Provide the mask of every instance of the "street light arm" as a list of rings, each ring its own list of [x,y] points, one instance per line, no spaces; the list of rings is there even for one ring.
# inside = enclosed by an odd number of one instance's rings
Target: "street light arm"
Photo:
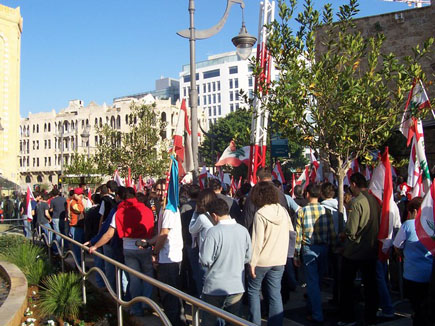
[[[218,33],[223,27],[224,26],[229,15],[230,10],[233,4],[240,4],[240,5],[243,10],[244,6],[244,0],[227,0],[227,6],[224,14],[220,21],[214,26],[208,29],[204,30],[195,30],[194,36],[195,35],[195,40],[201,39],[205,39],[210,37]],[[190,29],[187,29],[177,32],[178,35],[184,38],[190,39],[191,35],[190,33]]]

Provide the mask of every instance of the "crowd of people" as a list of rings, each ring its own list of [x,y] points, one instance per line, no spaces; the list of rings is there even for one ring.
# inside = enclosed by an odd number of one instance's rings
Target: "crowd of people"
[[[336,306],[339,314],[339,325],[355,325],[358,320],[355,301],[358,296],[357,279],[361,279],[364,301],[363,319],[366,324],[376,323],[381,318],[394,318],[394,312],[391,294],[393,268],[403,259],[403,282],[405,293],[412,305],[414,325],[432,325],[434,318],[429,308],[434,306],[434,276],[432,255],[417,239],[414,220],[422,201],[419,197],[409,200],[398,193],[397,201],[403,218],[395,223],[394,249],[385,257],[380,259],[378,234],[382,207],[369,191],[365,176],[355,172],[350,178],[350,185],[346,192],[344,213],[339,212],[336,187],[330,183],[310,184],[305,188],[296,185],[292,197],[278,180],[272,180],[270,169],[263,168],[258,171],[256,186],[244,183],[232,199],[226,192],[227,187],[216,179],[209,180],[207,190],[195,185],[182,185],[179,194],[179,207],[171,208],[165,206],[166,179],[160,179],[149,189],[139,192],[130,187],[119,186],[112,180],[102,185],[90,197],[84,185],[70,191],[66,199],[55,189],[50,193],[35,193],[36,200],[32,202],[33,223],[25,226],[25,234],[29,235],[32,228],[39,224],[50,227],[88,246],[91,254],[97,251],[126,265],[135,270],[195,296],[217,307],[247,318],[255,324],[260,325],[262,316],[267,318],[269,325],[283,325],[284,302],[289,299],[289,294],[302,284],[306,284],[306,319],[313,324],[323,324],[326,318],[323,312],[322,287],[324,275],[328,275],[333,280],[331,304]],[[163,291],[157,291],[147,282],[127,273],[122,276],[122,289],[125,300],[141,296],[151,298],[157,295],[166,314],[173,325],[185,325],[183,303],[176,297]],[[103,270],[113,290],[116,283],[115,267],[94,255],[94,264]],[[144,303],[134,303],[128,312],[135,316],[143,316],[152,309]],[[202,325],[224,324],[212,314],[202,313]],[[74,245],[72,249],[80,263],[80,249]],[[97,286],[105,287],[102,278],[97,276]],[[24,206],[20,214],[26,214]]]

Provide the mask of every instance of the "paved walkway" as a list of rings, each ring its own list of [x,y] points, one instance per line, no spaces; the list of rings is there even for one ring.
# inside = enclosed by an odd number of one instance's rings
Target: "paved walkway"
[[[284,326],[309,326],[313,324],[306,320],[306,311],[305,307],[306,301],[304,297],[305,289],[299,285],[296,291],[290,293],[290,298],[285,304],[284,309],[285,311]],[[376,325],[383,326],[412,326],[412,321],[410,315],[410,307],[409,303],[405,301],[401,302],[396,297],[392,297],[395,301],[396,317],[391,320],[384,319],[379,321]],[[335,326],[338,319],[337,309],[328,303],[332,297],[327,284],[322,289],[322,296],[325,318],[324,326]],[[128,318],[129,325],[138,326],[146,325],[151,326],[162,325],[156,314],[152,314],[145,317],[128,317],[128,313],[124,311],[124,318]],[[88,268],[93,267],[93,258],[86,254],[86,264]],[[89,280],[96,289],[95,274],[92,274]],[[106,297],[110,301],[110,295],[107,291],[101,290],[101,295]],[[243,306],[243,317],[247,318],[247,306]],[[191,320],[189,313],[189,307],[186,307],[187,320]],[[357,307],[357,311],[362,311],[363,306],[360,302]],[[68,257],[66,262],[72,266],[72,258]],[[262,325],[268,324],[264,319]]]

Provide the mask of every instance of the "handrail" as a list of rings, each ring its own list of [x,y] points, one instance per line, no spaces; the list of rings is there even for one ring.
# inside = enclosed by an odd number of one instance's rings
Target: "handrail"
[[[121,299],[121,270],[129,273],[150,284],[191,304],[192,306],[192,326],[199,326],[199,309],[223,319],[228,322],[234,325],[245,326],[254,326],[256,325],[244,319],[207,303],[153,278],[143,274],[123,264],[96,251],[91,254],[115,266],[116,274],[116,290],[112,289],[103,271],[97,267],[92,267],[86,272],[84,256],[85,252],[89,252],[89,248],[81,243],[54,230],[43,225],[39,225],[38,232],[38,237],[43,238],[48,247],[49,256],[51,259],[51,252],[50,248],[55,244],[59,252],[59,256],[62,260],[62,271],[64,271],[64,260],[70,253],[77,268],[82,275],[83,302],[86,303],[86,296],[85,279],[93,272],[97,272],[102,278],[107,288],[110,295],[115,301],[118,307],[117,311],[118,315],[118,326],[123,326],[122,308],[138,302],[146,302],[158,315],[162,322],[166,325],[171,325],[170,321],[157,303],[147,297],[139,296],[127,302]],[[64,255],[64,242],[65,240],[79,247],[81,254],[81,266],[79,266],[77,258],[72,250],[68,250]],[[56,238],[50,244],[46,234],[41,232],[41,228],[60,237],[61,241],[60,246]]]

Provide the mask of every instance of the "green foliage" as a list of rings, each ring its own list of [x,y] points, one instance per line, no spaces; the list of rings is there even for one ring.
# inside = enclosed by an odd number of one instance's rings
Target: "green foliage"
[[[100,172],[108,175],[112,175],[117,168],[121,175],[127,175],[128,167],[131,167],[132,177],[136,178],[140,175],[157,177],[162,176],[167,169],[167,163],[169,158],[167,145],[161,136],[167,124],[161,121],[155,109],[155,105],[143,105],[141,106],[132,106],[129,122],[129,132],[123,132],[113,129],[106,125],[98,129],[99,137],[102,137],[102,143],[98,145],[95,157],[95,162]]]
[[[8,234],[6,235],[1,235],[0,238],[0,252],[2,252],[2,253],[9,248],[12,247],[20,246],[25,243],[28,243],[29,241],[28,239],[20,235],[16,235]]]
[[[32,285],[37,285],[40,281],[49,271],[49,265],[46,263],[47,259],[43,248],[38,247],[27,241],[21,243],[15,240],[11,240],[10,246],[3,249],[0,255],[0,258],[12,263],[16,265],[23,273],[26,277],[29,284]]]
[[[272,121],[277,124],[281,133],[297,143],[320,151],[321,159],[328,163],[337,175],[340,185],[352,160],[357,157],[364,157],[369,150],[377,148],[387,140],[402,115],[405,101],[414,78],[425,78],[418,61],[423,56],[429,52],[434,39],[428,40],[422,47],[414,50],[414,57],[405,57],[402,63],[393,53],[383,53],[381,48],[385,38],[384,34],[364,35],[356,29],[353,20],[358,11],[358,4],[356,0],[349,0],[348,4],[340,6],[337,15],[339,21],[333,22],[333,15],[330,3],[324,6],[322,13],[314,9],[311,0],[305,0],[303,11],[299,13],[295,19],[299,24],[299,28],[295,31],[290,27],[290,21],[295,17],[296,0],[279,0],[279,19],[273,22],[268,28],[271,32],[268,47],[279,72],[279,78],[270,85],[269,97],[266,105],[270,112]],[[253,71],[258,77],[262,74],[258,66]],[[423,111],[418,114],[425,115]]]
[[[250,134],[252,111],[244,109],[240,109],[229,114],[223,118],[219,119],[216,123],[211,126],[208,132],[209,135],[205,135],[204,140],[200,148],[200,153],[203,158],[206,165],[210,166],[214,165],[218,154],[221,155],[228,146],[231,140],[234,140],[237,148],[249,145],[250,143]],[[212,147],[212,142],[214,143]]]
[[[58,318],[70,320],[74,319],[78,317],[79,309],[82,305],[81,288],[80,283],[81,279],[80,275],[71,272],[69,273],[61,273],[48,276],[42,283],[42,290],[40,293],[40,305],[39,307],[41,312],[44,316],[48,316],[52,315]]]
[[[71,159],[70,164],[65,167],[64,173],[67,175],[76,175],[83,176],[90,175],[101,174],[100,170],[99,170],[94,156],[89,156],[89,158],[87,154],[81,154],[76,152],[72,155]],[[102,178],[100,177],[90,177],[86,178],[86,182],[92,184],[97,184],[101,182]],[[80,182],[80,178],[69,178],[67,183],[74,184]]]

